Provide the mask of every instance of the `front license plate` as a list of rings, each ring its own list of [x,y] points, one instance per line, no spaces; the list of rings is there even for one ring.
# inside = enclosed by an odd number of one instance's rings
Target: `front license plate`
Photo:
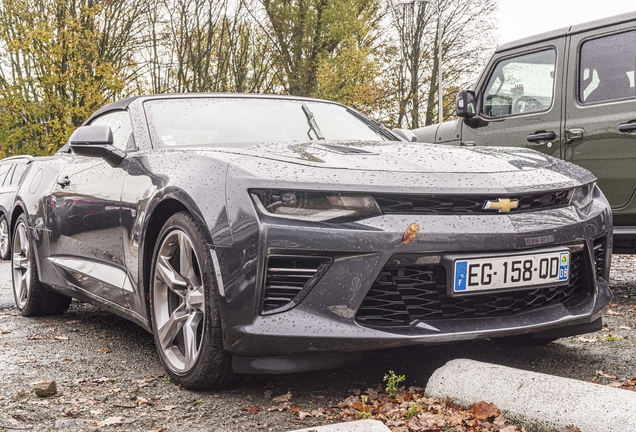
[[[474,259],[459,259],[454,262],[454,286],[452,290],[456,293],[513,288],[528,287],[543,285],[559,285],[566,284],[569,279],[570,252],[566,250],[542,253],[501,257],[493,257]]]

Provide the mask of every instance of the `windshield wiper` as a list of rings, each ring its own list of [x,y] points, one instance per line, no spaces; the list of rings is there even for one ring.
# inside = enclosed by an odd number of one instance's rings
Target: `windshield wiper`
[[[302,103],[302,108],[304,112],[310,126],[311,130],[313,130],[318,140],[325,140],[325,139],[320,130],[315,120],[315,116],[314,115],[309,108],[305,103]]]

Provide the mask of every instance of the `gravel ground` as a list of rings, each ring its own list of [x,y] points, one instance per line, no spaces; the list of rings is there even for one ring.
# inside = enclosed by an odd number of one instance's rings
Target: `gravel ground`
[[[636,257],[616,255],[613,259],[611,286],[615,297],[612,308],[604,318],[604,331],[560,340],[545,347],[515,348],[501,347],[488,340],[433,346],[416,346],[365,354],[363,362],[349,368],[304,374],[253,377],[235,389],[210,392],[193,392],[181,389],[167,380],[159,363],[152,336],[134,324],[91,306],[74,301],[68,312],[58,317],[22,318],[13,306],[10,264],[0,263],[0,430],[170,430],[201,430],[230,431],[253,430],[284,431],[336,421],[309,417],[300,420],[296,413],[267,409],[274,406],[273,397],[291,393],[290,404],[304,411],[332,406],[352,394],[352,390],[376,387],[389,369],[406,376],[405,385],[424,386],[434,370],[453,358],[467,358],[587,381],[594,380],[602,384],[636,377]],[[32,389],[32,383],[44,379],[56,380],[57,395],[44,399],[37,398]],[[606,376],[598,376],[597,371],[604,371]],[[245,411],[249,407],[263,408]]]

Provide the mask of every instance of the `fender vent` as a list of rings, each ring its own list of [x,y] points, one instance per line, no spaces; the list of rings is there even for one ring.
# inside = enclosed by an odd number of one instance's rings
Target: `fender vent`
[[[324,274],[332,262],[331,258],[321,257],[275,256],[270,256],[267,261],[264,294],[262,309],[263,314],[275,313],[290,309],[300,302],[307,293]]]

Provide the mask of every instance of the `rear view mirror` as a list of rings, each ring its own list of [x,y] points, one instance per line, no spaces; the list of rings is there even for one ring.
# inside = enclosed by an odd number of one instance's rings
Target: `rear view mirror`
[[[119,150],[113,146],[113,136],[110,127],[105,125],[94,125],[92,126],[81,126],[75,130],[70,139],[70,146],[74,153],[78,155],[90,157],[100,157],[104,159],[113,167],[117,166],[125,157],[125,153]]]
[[[392,130],[392,132],[397,135],[405,141],[412,142],[417,142],[418,140],[417,136],[410,131],[411,130],[403,129],[396,128]]]
[[[469,118],[474,117],[476,113],[475,106],[475,92],[471,90],[460,90],[456,97],[456,116],[464,118]]]

